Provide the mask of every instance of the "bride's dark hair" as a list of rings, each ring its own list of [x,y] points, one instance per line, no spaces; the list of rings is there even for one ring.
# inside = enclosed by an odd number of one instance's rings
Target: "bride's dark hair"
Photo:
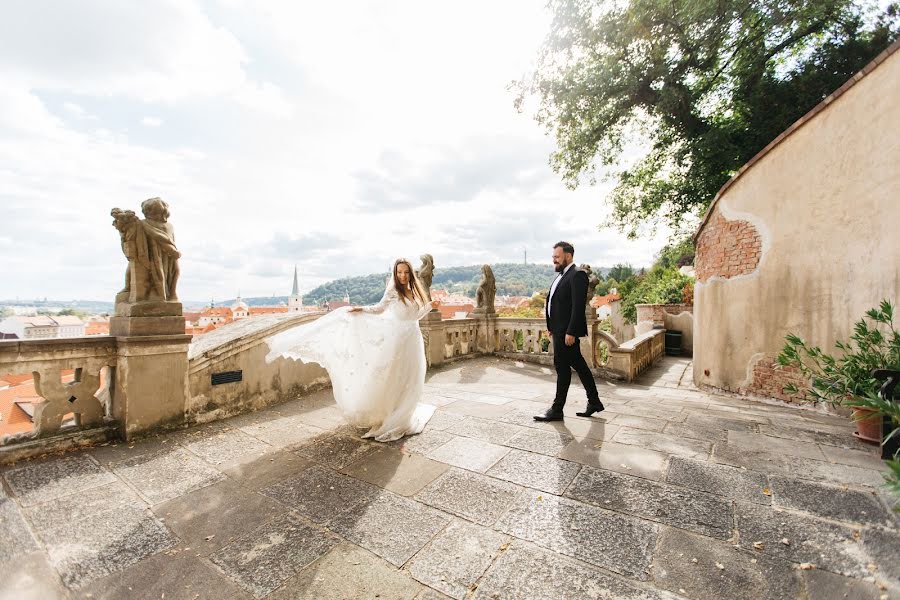
[[[398,268],[401,264],[405,264],[409,270],[409,287],[412,293],[412,296],[415,301],[423,306],[426,304],[425,296],[416,278],[415,271],[409,261],[404,258],[399,258],[394,262],[392,273],[394,286],[404,304],[407,300],[407,292],[400,283],[397,276]]]

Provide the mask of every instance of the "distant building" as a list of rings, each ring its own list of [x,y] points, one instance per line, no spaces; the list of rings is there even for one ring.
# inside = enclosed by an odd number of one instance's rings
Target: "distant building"
[[[203,328],[210,324],[218,326],[234,321],[233,316],[232,309],[227,307],[207,307],[201,311],[197,324],[199,327]]]
[[[612,302],[620,300],[620,296],[616,292],[601,296],[594,296],[591,301],[591,306],[597,309],[598,318],[602,319],[610,316],[612,311],[611,306]]]
[[[0,333],[3,339],[19,339],[23,340],[32,339],[62,338],[80,337],[85,335],[85,324],[76,316],[14,316],[0,321]]]
[[[299,293],[298,278],[297,268],[295,264],[295,268],[293,280],[293,285],[291,294],[289,298],[288,307],[288,312],[303,312],[303,305],[302,298]]]
[[[326,312],[330,312],[339,308],[349,306],[351,305],[349,295],[345,293],[344,299],[340,301],[330,301],[324,303]]]
[[[231,308],[233,320],[239,320],[251,317],[248,305],[242,301],[241,297],[239,292],[235,303]]]

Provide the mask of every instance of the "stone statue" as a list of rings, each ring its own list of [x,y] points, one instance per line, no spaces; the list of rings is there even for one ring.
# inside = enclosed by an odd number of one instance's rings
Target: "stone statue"
[[[496,312],[495,307],[496,285],[495,278],[492,270],[489,265],[483,265],[482,270],[482,280],[477,288],[476,297],[476,307],[474,312],[491,314]]]
[[[428,302],[432,302],[431,289],[433,280],[434,262],[432,255],[428,254],[424,254],[419,258],[422,260],[422,264],[416,274],[417,279]]]
[[[140,228],[139,219],[132,210],[122,210],[118,208],[113,208],[110,213],[113,218],[113,226],[119,231],[122,251],[128,261],[125,277],[125,284],[123,288],[116,296],[116,302],[129,302],[132,288],[132,277],[146,270],[134,264],[138,261],[139,254],[138,249],[138,232]],[[144,245],[146,240],[140,240]]]
[[[112,209],[113,225],[120,233],[122,251],[128,260],[125,288],[116,295],[116,302],[134,304],[142,302],[177,302],[176,286],[179,276],[178,260],[182,257],[175,244],[173,226],[168,222],[169,214],[168,206],[161,198],[150,198],[140,205],[145,218],[140,221],[132,210]]]
[[[586,305],[590,306],[591,301],[595,294],[596,287],[599,285],[600,281],[596,274],[592,273],[592,267],[588,264],[581,264],[578,268],[586,273],[588,277],[588,286],[586,298]]]

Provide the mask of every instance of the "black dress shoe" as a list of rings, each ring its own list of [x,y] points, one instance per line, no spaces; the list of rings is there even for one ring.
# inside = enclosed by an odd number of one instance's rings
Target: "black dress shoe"
[[[543,415],[536,415],[533,417],[535,421],[545,422],[556,421],[560,421],[564,419],[563,411],[558,411],[551,408],[546,411]]]
[[[576,415],[580,417],[589,417],[594,413],[603,411],[605,408],[603,404],[598,400],[594,402],[589,402],[585,411],[583,412],[576,412]]]

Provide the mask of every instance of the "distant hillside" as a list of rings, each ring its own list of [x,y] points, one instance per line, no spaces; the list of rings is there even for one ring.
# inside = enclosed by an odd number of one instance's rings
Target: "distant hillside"
[[[497,282],[497,295],[512,295],[529,296],[536,292],[546,291],[555,275],[552,265],[546,264],[526,264],[504,263],[491,265]],[[322,285],[303,295],[304,303],[310,305],[332,300],[340,300],[348,293],[352,303],[369,304],[379,301],[383,294],[387,273],[339,279]],[[477,287],[481,280],[481,264],[461,267],[436,268],[431,289],[441,289],[474,297]],[[608,268],[601,268],[599,274],[604,275],[608,272]],[[272,298],[265,300],[272,302]]]

